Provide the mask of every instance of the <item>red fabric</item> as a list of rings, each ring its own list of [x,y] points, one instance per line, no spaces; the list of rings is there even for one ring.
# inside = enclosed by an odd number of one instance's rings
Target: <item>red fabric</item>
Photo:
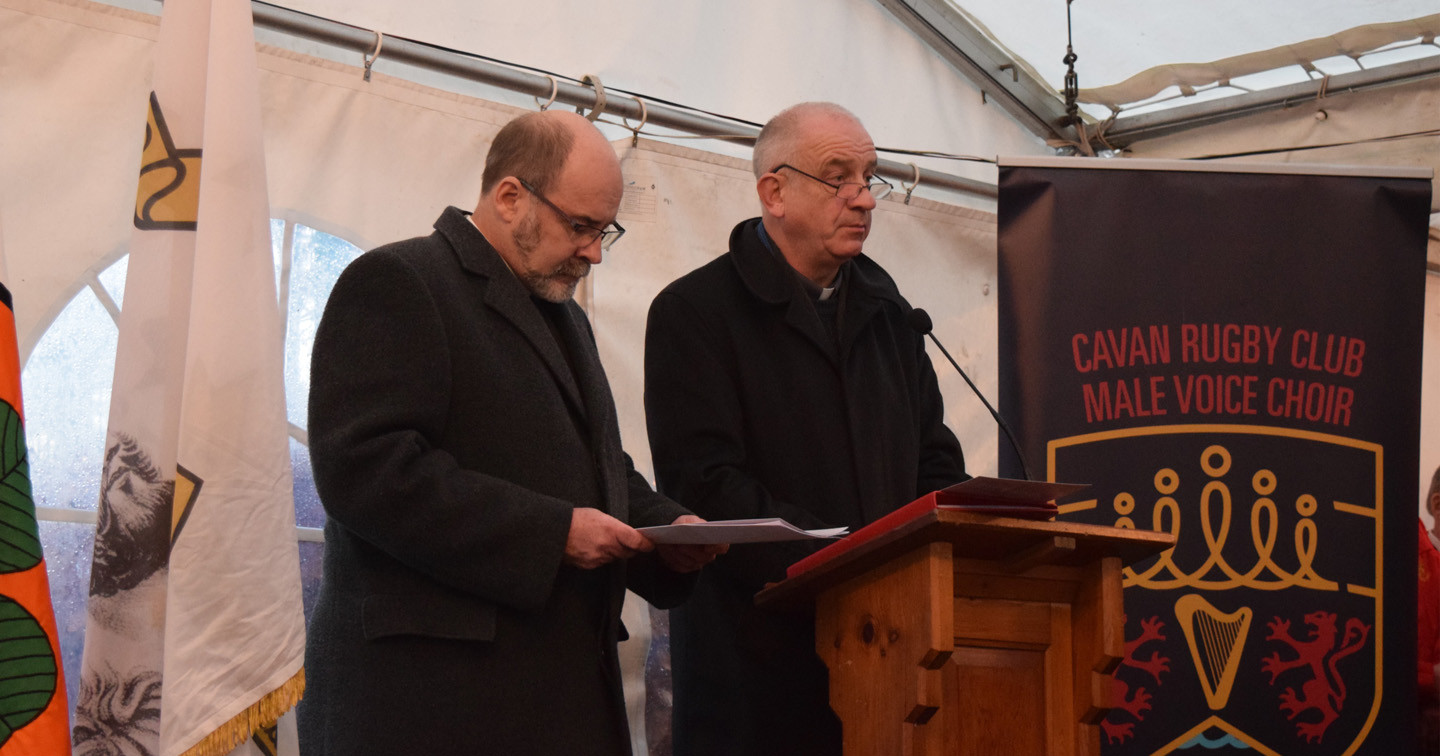
[[[837,557],[879,536],[918,518],[937,508],[953,508],[976,513],[1037,520],[1053,520],[1058,509],[1053,502],[1033,503],[1027,498],[1016,498],[993,494],[981,496],[968,495],[952,490],[937,490],[929,493],[890,513],[836,542],[792,564],[787,568],[786,577],[793,578]]]
[[[944,493],[940,491],[933,491],[886,515],[840,540],[792,564],[787,569],[786,578],[793,578],[837,557],[882,534],[890,531],[935,509]]]
[[[1440,660],[1440,555],[1431,540],[1422,522],[1417,520],[1419,531],[1418,556],[1417,637],[1418,641],[1417,668],[1418,696],[1421,702],[1433,705],[1440,700],[1440,693],[1437,689],[1433,669]]]

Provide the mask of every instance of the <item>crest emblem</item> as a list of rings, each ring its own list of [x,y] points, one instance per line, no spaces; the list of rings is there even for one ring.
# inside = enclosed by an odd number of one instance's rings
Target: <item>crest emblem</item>
[[[1377,445],[1333,435],[1262,426],[1178,425],[1137,428],[1057,439],[1047,447],[1051,480],[1092,479],[1107,481],[1109,488],[1091,487],[1089,500],[1061,503],[1063,519],[1168,532],[1178,539],[1174,549],[1125,570],[1126,654],[1114,678],[1116,707],[1101,727],[1105,750],[1155,755],[1229,745],[1265,754],[1346,754],[1366,738],[1379,710],[1381,694],[1382,582],[1382,449]]]

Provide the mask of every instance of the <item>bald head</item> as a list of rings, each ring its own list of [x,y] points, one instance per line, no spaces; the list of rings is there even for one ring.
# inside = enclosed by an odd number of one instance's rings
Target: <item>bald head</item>
[[[555,303],[569,299],[591,266],[602,261],[601,232],[615,222],[623,190],[622,173],[613,148],[593,124],[577,114],[560,111],[543,111],[524,115],[505,125],[493,140],[482,178],[482,193],[471,220],[513,273],[535,296]]]
[[[877,201],[868,189],[879,161],[871,137],[856,117],[846,109],[831,103],[813,102],[789,107],[770,120],[758,136],[752,160],[764,229],[791,267],[820,287],[830,286],[844,263],[860,254],[871,226],[871,213]],[[841,197],[843,186],[852,186]]]
[[[525,180],[542,193],[547,192],[562,170],[577,144],[588,152],[609,156],[615,163],[615,174],[619,175],[618,164],[608,143],[592,123],[576,113],[561,111],[539,111],[520,116],[507,123],[496,135],[488,152],[482,179],[482,194],[489,194],[502,179],[510,175]]]
[[[789,107],[774,116],[765,124],[757,138],[753,151],[752,168],[754,175],[758,178],[775,169],[778,165],[792,162],[818,124],[839,120],[852,122],[857,126],[861,126],[859,119],[848,110],[836,104],[827,102],[806,102]]]

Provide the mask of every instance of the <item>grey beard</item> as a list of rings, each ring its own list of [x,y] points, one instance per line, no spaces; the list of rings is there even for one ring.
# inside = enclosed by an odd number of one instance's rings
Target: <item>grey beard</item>
[[[588,275],[590,264],[582,260],[573,259],[567,261],[549,273],[528,272],[521,275],[522,282],[531,293],[547,301],[558,303],[571,299],[580,279]],[[562,284],[557,281],[560,277],[575,278],[575,283]]]

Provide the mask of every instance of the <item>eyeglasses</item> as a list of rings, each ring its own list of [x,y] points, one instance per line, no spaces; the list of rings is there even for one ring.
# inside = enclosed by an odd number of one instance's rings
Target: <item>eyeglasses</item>
[[[587,246],[599,239],[601,250],[607,250],[625,233],[625,229],[613,221],[604,228],[599,228],[576,220],[548,199],[525,180],[516,178],[520,184],[528,191],[557,214],[567,227],[573,242]]]
[[[808,173],[788,164],[782,164],[770,171],[774,173],[787,168],[831,188],[839,199],[848,201],[857,198],[862,190],[868,190],[873,198],[877,201],[887,196],[893,188],[891,184],[874,176],[869,183],[858,183],[850,182],[835,184]]]

